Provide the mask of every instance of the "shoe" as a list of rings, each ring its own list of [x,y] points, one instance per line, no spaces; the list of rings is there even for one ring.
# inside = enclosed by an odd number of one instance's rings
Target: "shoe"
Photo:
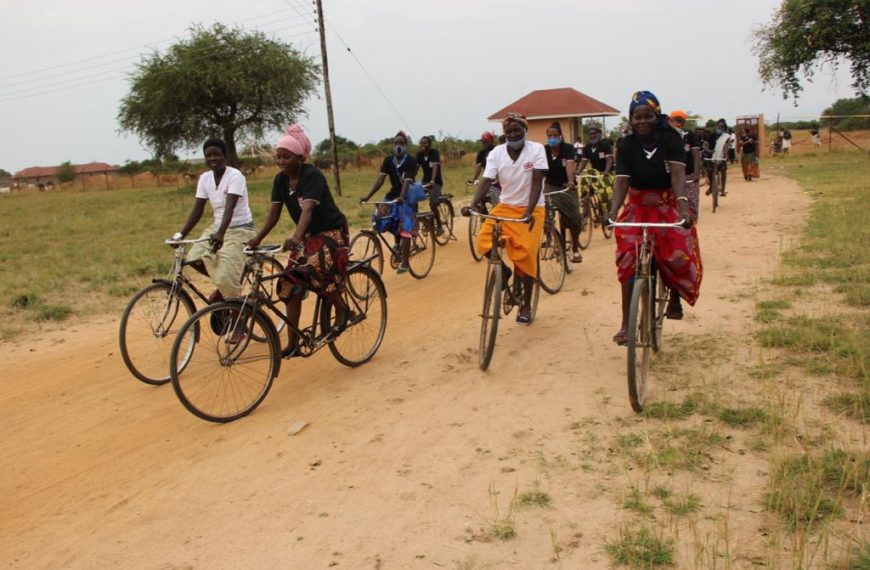
[[[445,232],[445,231],[442,226],[437,226],[435,230],[435,235],[438,236],[442,236]]]
[[[613,336],[613,340],[618,346],[623,346],[627,345],[628,339],[627,332],[625,329],[621,329]]]
[[[720,197],[723,197],[727,195],[728,194],[724,191],[721,191],[719,194]]]
[[[673,320],[682,320],[684,316],[683,309],[681,303],[669,303],[665,314],[666,318]]]
[[[397,275],[398,274],[404,274],[409,272],[409,267],[400,265],[396,270]]]
[[[508,289],[510,283],[510,279],[512,275],[511,269],[505,266],[503,267],[502,284],[502,290],[505,291]]]
[[[574,264],[578,264],[583,262],[583,258],[581,253],[577,252],[576,252],[570,261]]]
[[[531,324],[532,320],[532,319],[531,315],[525,315],[521,313],[516,317],[516,322],[521,325],[527,325]]]
[[[708,196],[712,194],[712,191],[708,189],[705,193],[705,195],[709,195]]]

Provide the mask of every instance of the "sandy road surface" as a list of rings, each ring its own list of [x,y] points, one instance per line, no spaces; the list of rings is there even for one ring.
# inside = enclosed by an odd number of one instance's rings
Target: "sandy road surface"
[[[577,452],[568,425],[579,418],[601,416],[601,401],[611,399],[607,413],[632,420],[624,382],[624,352],[610,341],[619,320],[612,243],[596,233],[583,263],[556,297],[542,294],[537,323],[521,329],[510,318],[500,330],[491,370],[479,372],[476,351],[484,267],[472,261],[465,241],[464,220],[457,221],[459,241],[438,250],[435,268],[426,280],[388,274],[389,322],[385,342],[373,362],[354,370],[342,367],[325,350],[309,360],[286,362],[266,402],[250,416],[227,426],[204,423],[183,410],[169,386],[149,387],[131,378],[118,355],[114,317],[1,349],[0,398],[0,561],[5,567],[281,568],[552,568],[553,542],[567,545],[560,558],[565,567],[608,567],[601,544],[612,535],[618,506],[600,490],[600,476],[580,470],[559,470],[556,462]],[[790,180],[771,178],[749,184],[735,180],[719,213],[712,215],[704,201],[700,232],[706,274],[700,301],[683,322],[668,322],[665,334],[728,330],[739,333],[751,323],[752,300],[741,302],[738,295],[775,269],[779,252],[801,224],[809,200]],[[494,516],[490,486],[503,513],[515,489],[529,490],[536,481],[554,497],[552,509],[517,515],[517,537],[511,541],[486,543],[469,539]],[[287,436],[286,427],[299,418],[311,423],[300,435]]]

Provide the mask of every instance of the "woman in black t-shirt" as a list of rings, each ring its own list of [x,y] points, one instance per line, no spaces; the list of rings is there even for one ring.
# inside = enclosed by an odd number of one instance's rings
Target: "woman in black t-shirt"
[[[436,225],[436,232],[440,235],[443,231],[442,222],[440,217],[440,213],[437,207],[442,194],[443,181],[441,171],[440,154],[438,150],[431,147],[434,137],[430,136],[422,136],[419,142],[420,150],[416,156],[416,162],[421,167],[423,172],[422,183],[427,190],[429,195],[430,210],[433,212]]]
[[[579,249],[579,236],[582,225],[582,221],[579,210],[579,198],[576,187],[575,176],[574,147],[563,140],[561,127],[558,122],[554,122],[547,129],[547,144],[545,150],[549,168],[545,176],[545,194],[562,190],[567,186],[568,192],[551,195],[550,199],[559,212],[563,226],[570,232],[573,256],[570,262],[575,263],[582,263],[582,256]]]
[[[328,299],[336,309],[334,335],[340,334],[347,324],[347,308],[342,298],[348,254],[348,227],[346,218],[337,207],[322,173],[314,166],[306,162],[310,155],[311,143],[300,127],[294,124],[287,129],[287,134],[277,142],[276,161],[280,169],[273,182],[271,209],[261,231],[247,243],[255,247],[276,226],[285,204],[296,226],[296,231],[284,242],[284,249],[290,251],[289,271],[295,280],[301,280],[307,288]],[[291,323],[298,327],[304,291],[299,289],[288,279],[279,279],[278,294],[287,304],[287,315]],[[288,345],[282,351],[282,358],[297,356],[297,337],[288,326]],[[307,263],[297,268],[292,267],[299,257],[307,258]]]
[[[476,154],[475,169],[472,179],[467,182],[469,185],[478,183],[480,176],[484,170],[488,156],[495,146],[496,141],[496,137],[494,133],[489,131],[484,131],[480,138],[482,145],[482,149]],[[499,203],[500,192],[501,188],[497,180],[492,183],[488,193],[484,200],[494,206]]]
[[[702,268],[696,230],[690,215],[685,186],[685,172],[686,154],[681,137],[668,123],[667,116],[662,114],[659,102],[652,93],[641,91],[633,95],[629,113],[632,133],[619,141],[613,202],[609,218],[624,222],[673,223],[682,219],[686,221],[686,228],[663,228],[650,230],[653,240],[653,253],[660,276],[672,292],[667,314],[669,318],[682,318],[681,296],[693,306],[698,297],[702,274]],[[618,345],[627,343],[627,323],[636,263],[637,247],[642,235],[642,228],[616,228],[618,278],[622,289],[622,326],[613,339]],[[619,210],[627,196],[629,200],[620,216]]]
[[[757,144],[755,139],[750,132],[744,130],[738,140],[741,153],[741,165],[745,181],[751,181],[753,175],[756,175],[758,161],[756,151]]]

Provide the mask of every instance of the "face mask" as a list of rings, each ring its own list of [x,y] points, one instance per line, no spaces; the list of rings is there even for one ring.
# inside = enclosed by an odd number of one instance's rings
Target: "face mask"
[[[720,135],[724,133],[724,129],[718,127],[716,128],[716,132],[719,136]]]
[[[548,144],[551,148],[559,146],[561,142],[561,138],[548,138]]]
[[[523,145],[525,140],[525,136],[522,137],[522,138],[516,141],[509,141],[511,140],[506,141],[506,143],[509,147],[510,148],[514,150],[519,150]]]
[[[600,135],[596,135],[594,136],[589,136],[589,143],[594,145],[598,143],[600,139]]]
[[[406,145],[397,144],[395,145],[394,146],[396,155],[398,156],[402,156],[406,151]]]

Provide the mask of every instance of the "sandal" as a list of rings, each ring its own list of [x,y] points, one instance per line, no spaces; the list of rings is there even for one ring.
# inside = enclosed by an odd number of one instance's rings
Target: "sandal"
[[[618,346],[623,346],[627,345],[628,339],[627,331],[625,329],[621,329],[613,336],[613,340]]]
[[[570,261],[574,264],[578,264],[583,262],[583,258],[581,253],[577,252],[576,252]]]
[[[409,272],[409,267],[400,265],[396,270],[397,275],[398,274],[404,274]]]
[[[532,319],[531,315],[527,315],[525,314],[519,313],[516,318],[516,322],[521,325],[527,325],[531,324],[532,320]]]
[[[667,308],[665,316],[669,319],[674,320],[682,320],[684,316],[683,309],[681,304],[669,304]]]

